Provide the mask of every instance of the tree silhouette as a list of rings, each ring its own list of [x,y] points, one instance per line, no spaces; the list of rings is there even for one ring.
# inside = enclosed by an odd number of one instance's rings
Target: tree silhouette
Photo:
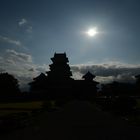
[[[6,73],[0,73],[0,94],[1,92],[0,97],[6,97],[6,98],[10,97],[15,96],[20,92],[19,88],[18,81],[13,75]]]

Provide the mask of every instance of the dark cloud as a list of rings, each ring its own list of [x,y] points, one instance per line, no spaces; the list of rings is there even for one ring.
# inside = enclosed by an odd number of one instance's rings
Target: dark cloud
[[[116,64],[117,65],[113,64],[102,64],[98,65],[79,65],[71,66],[71,67],[74,77],[76,76],[76,78],[80,79],[84,73],[85,74],[88,70],[89,71],[95,75],[96,75],[96,80],[100,82],[110,82],[114,81],[127,82],[134,82],[135,80],[134,76],[140,74],[140,66],[138,65],[120,64],[122,65]]]
[[[71,66],[72,71],[75,72],[79,72],[83,74],[84,74],[88,71],[90,71],[97,76],[105,76],[103,77],[110,76],[117,76],[121,74],[125,74],[123,73],[130,75],[136,75],[140,73],[140,68],[139,64],[137,67],[137,65],[135,66],[123,65],[125,66],[111,65],[103,64],[101,65],[79,65]]]
[[[0,69],[0,73],[5,72],[5,70],[1,68]]]
[[[30,72],[34,72],[35,71],[34,68],[30,68],[29,70]]]

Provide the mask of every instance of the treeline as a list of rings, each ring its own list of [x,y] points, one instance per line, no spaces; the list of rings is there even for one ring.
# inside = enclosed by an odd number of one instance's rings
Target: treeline
[[[72,92],[74,93],[72,94],[76,94],[76,91],[80,96],[80,94],[84,96],[83,97],[87,95],[87,94],[91,96],[88,98],[92,98],[92,96],[96,97],[103,96],[111,97],[116,96],[139,96],[140,94],[140,76],[136,76],[136,83],[132,84],[133,83],[123,83],[115,82],[115,81],[111,83],[107,84],[102,84],[101,86],[101,90],[100,90],[96,92],[95,87],[93,91],[92,88],[89,88],[89,85],[85,87],[85,91],[84,88],[82,87],[86,85],[78,85],[78,87],[74,87],[74,88]],[[44,91],[44,89],[41,90],[41,86],[40,89],[36,91],[34,90],[34,93],[32,90],[32,86],[29,91],[29,92],[24,93],[20,90],[19,85],[19,83],[17,79],[12,75],[8,73],[0,73],[0,99],[7,99],[16,98],[24,96],[31,98],[38,98],[36,97],[42,98],[40,97],[45,95],[43,94],[53,94],[53,91],[51,88],[52,92],[50,91]],[[61,92],[63,92],[61,88],[61,91],[56,90],[57,94],[56,96],[60,96],[58,94]],[[64,94],[69,94],[70,90],[69,91],[66,88],[62,88],[66,90],[64,92],[68,92]],[[38,87],[34,87],[34,89],[39,89],[38,88]],[[83,95],[83,91],[84,92],[85,92],[84,94],[86,95]],[[39,82],[40,82],[43,84],[40,80]],[[38,86],[38,84],[35,85]],[[65,87],[65,85],[63,86]],[[74,92],[75,89],[75,93]],[[53,96],[55,96],[54,94]],[[47,95],[46,96],[47,98]]]
[[[0,99],[7,99],[14,98],[20,96],[21,91],[20,91],[19,87],[19,83],[17,79],[12,75],[7,73],[0,73]]]

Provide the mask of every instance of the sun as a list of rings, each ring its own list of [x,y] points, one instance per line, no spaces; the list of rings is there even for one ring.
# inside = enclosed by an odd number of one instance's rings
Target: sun
[[[93,37],[97,35],[98,33],[96,26],[95,28],[90,28],[86,33],[88,36]]]

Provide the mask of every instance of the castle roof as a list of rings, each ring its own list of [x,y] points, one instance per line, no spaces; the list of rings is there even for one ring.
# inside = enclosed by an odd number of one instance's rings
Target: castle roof
[[[86,80],[93,80],[95,77],[95,75],[94,75],[88,71],[82,78]]]
[[[50,59],[54,62],[56,61],[59,62],[69,62],[67,56],[66,58],[66,53],[55,53],[53,58]]]
[[[46,75],[43,73],[40,74],[40,75],[34,78],[34,80],[39,80],[46,79]]]

